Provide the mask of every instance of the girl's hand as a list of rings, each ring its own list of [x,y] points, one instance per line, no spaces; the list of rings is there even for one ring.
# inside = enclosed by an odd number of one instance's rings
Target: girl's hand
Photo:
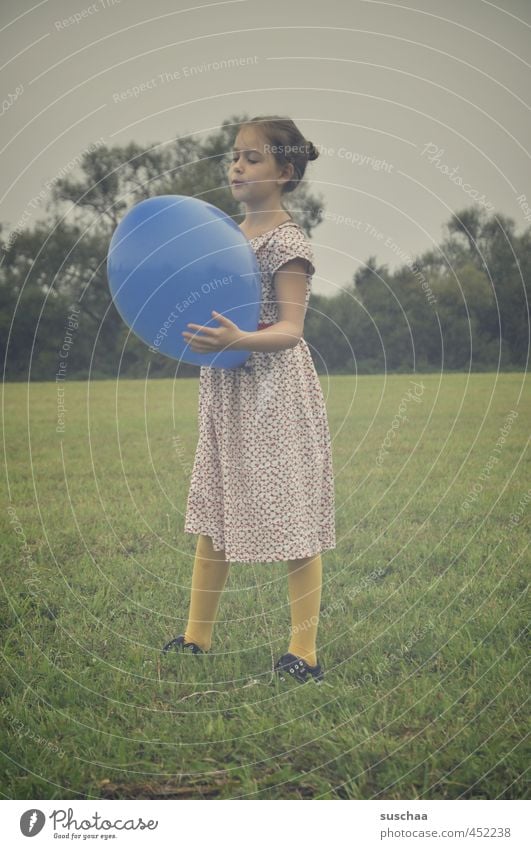
[[[190,323],[186,326],[196,331],[195,333],[183,331],[182,334],[192,351],[199,353],[209,353],[222,351],[227,349],[243,338],[243,332],[234,322],[214,310],[211,315],[221,324],[221,327],[208,327]]]

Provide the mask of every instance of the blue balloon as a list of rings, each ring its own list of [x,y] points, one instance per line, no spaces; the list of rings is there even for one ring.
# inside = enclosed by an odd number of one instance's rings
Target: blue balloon
[[[122,318],[135,334],[154,350],[172,358],[195,364],[229,368],[241,366],[251,354],[248,350],[228,350],[206,354],[192,351],[181,332],[197,332],[187,327],[188,323],[219,328],[219,323],[212,315],[213,310],[227,316],[243,330],[255,331],[258,325],[261,297],[260,273],[255,255],[248,241],[236,223],[216,206],[193,197],[176,195],[160,195],[141,201],[128,211],[114,232],[109,247],[107,262],[107,274],[113,300]]]

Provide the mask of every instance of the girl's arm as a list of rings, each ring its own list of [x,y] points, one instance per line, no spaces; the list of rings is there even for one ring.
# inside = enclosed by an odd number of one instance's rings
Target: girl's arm
[[[302,259],[295,259],[287,262],[275,273],[274,282],[279,308],[279,321],[269,327],[255,331],[240,331],[240,337],[236,343],[231,346],[235,349],[263,352],[274,352],[297,346],[302,336],[306,309],[305,304],[307,288],[307,262]]]

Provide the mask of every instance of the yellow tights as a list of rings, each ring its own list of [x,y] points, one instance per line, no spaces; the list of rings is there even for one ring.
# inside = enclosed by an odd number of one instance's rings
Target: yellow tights
[[[205,651],[210,650],[213,627],[216,620],[220,598],[228,577],[230,562],[225,561],[225,551],[215,551],[210,537],[199,533],[194,563],[188,623],[184,634],[186,642],[194,642]],[[317,665],[316,640],[321,596],[322,578],[322,561],[321,553],[307,557],[288,561],[288,588],[291,612],[291,636],[288,651],[305,660],[311,666]]]
[[[192,583],[188,623],[184,634],[186,642],[194,642],[206,652],[210,649],[213,626],[216,620],[220,597],[226,583],[231,563],[224,560],[225,554],[223,550],[217,552],[213,547],[211,537],[200,534],[198,537],[192,577]]]
[[[316,651],[316,641],[321,597],[322,577],[322,562],[321,553],[312,556],[288,561],[288,585],[291,613],[291,637],[288,651],[303,659],[311,666],[315,666],[317,662]]]

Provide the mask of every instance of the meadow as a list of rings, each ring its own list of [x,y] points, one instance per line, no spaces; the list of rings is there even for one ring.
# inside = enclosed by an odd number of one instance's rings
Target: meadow
[[[526,799],[528,613],[525,606],[531,505],[529,379],[522,373],[321,376],[332,436],[336,491],[337,547],[323,553],[324,573],[317,653],[327,676],[322,685],[274,681],[271,662],[288,649],[289,608],[285,563],[232,564],[209,655],[161,656],[161,646],[185,627],[196,538],[183,532],[184,511],[197,436],[197,379],[65,381],[62,395],[54,382],[5,384],[3,391],[5,470],[1,510],[3,670],[0,682],[3,798],[42,799],[220,798],[225,799]]]

